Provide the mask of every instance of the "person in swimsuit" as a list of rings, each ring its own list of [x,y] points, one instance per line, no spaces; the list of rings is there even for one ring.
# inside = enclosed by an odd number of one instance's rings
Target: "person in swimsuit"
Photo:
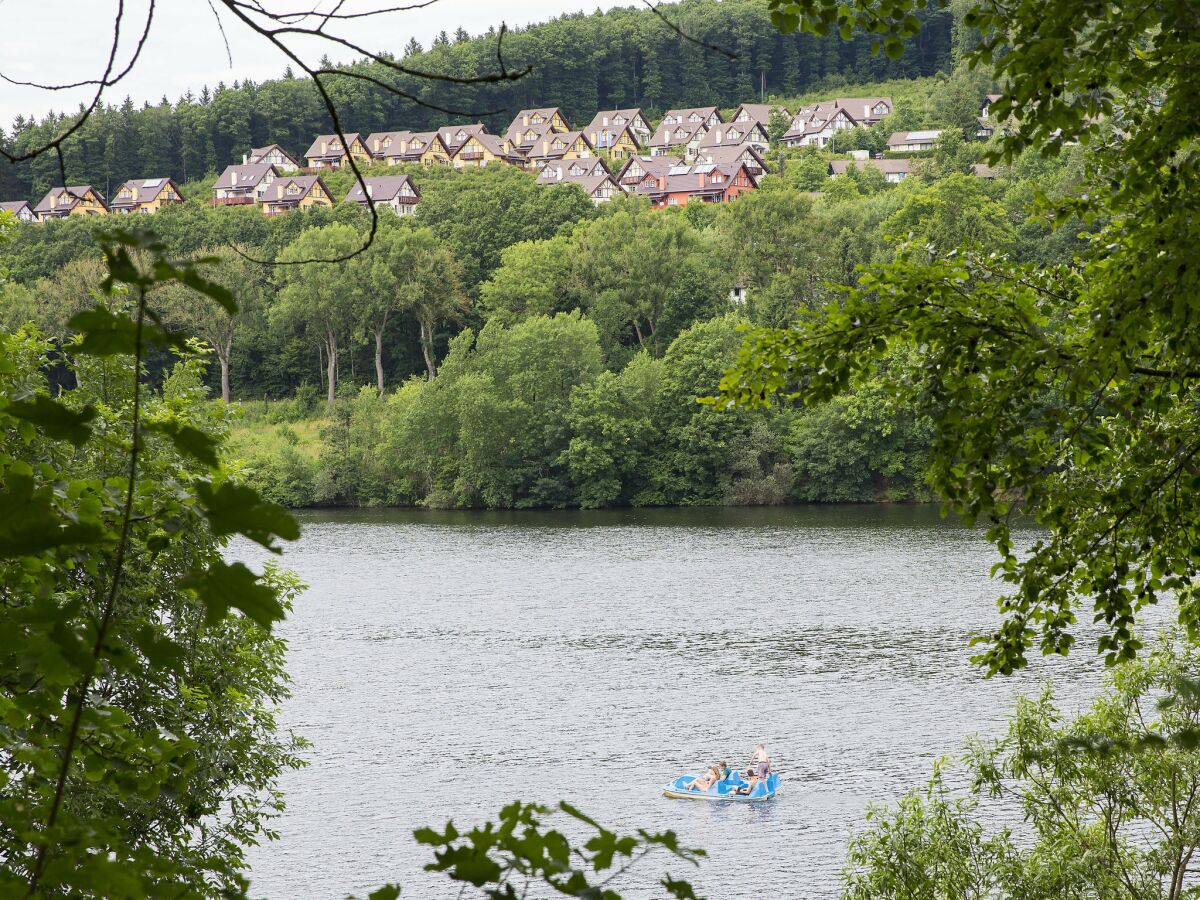
[[[770,773],[770,760],[764,745],[760,743],[756,747],[755,751],[752,755],[752,766],[755,770],[758,779],[765,780]]]
[[[747,769],[745,776],[748,782],[743,786],[735,789],[733,793],[740,795],[749,795],[758,784],[760,780],[753,767]]]
[[[718,767],[714,765],[707,770],[703,776],[699,777],[686,785],[686,789],[693,790],[706,791],[714,785],[721,777],[721,773]]]

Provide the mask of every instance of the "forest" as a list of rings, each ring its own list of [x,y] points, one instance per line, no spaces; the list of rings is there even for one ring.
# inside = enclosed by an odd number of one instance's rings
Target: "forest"
[[[485,121],[494,133],[503,134],[517,109],[558,105],[581,128],[598,109],[644,107],[652,118],[669,108],[702,105],[729,107],[763,96],[786,97],[845,84],[932,75],[953,65],[957,36],[964,33],[950,8],[918,12],[925,27],[900,60],[870,53],[870,39],[863,34],[847,42],[805,34],[782,35],[772,24],[763,0],[687,0],[669,9],[676,32],[645,7],[632,6],[589,15],[573,14],[507,33],[503,46],[506,66],[513,71],[531,70],[519,80],[465,85],[401,76],[376,64],[356,64],[366,74],[435,106],[464,113],[455,117],[360,80],[331,78],[326,82],[347,130],[365,133],[393,129],[429,130],[460,121]],[[130,100],[101,108],[63,148],[67,184],[92,184],[107,195],[126,179],[171,176],[181,183],[201,178],[241,159],[249,148],[278,143],[294,155],[302,154],[316,135],[332,131],[328,114],[311,82],[289,71],[277,80],[212,85],[187,96],[136,105]],[[496,31],[470,38],[461,28],[454,36],[441,34],[427,51],[413,41],[392,53],[413,69],[460,77],[480,75],[496,70]],[[58,160],[44,155],[23,165],[0,167],[0,199],[38,198],[60,181]],[[19,117],[0,141],[2,148],[19,153],[54,134],[75,111],[62,109],[55,115]]]

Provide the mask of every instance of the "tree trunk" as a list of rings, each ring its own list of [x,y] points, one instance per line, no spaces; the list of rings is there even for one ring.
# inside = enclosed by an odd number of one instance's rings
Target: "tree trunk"
[[[427,378],[431,381],[436,377],[437,373],[433,352],[433,334],[434,322],[430,319],[420,321],[420,342],[422,351],[427,369]]]
[[[336,398],[337,369],[338,353],[336,335],[332,332],[327,332],[326,340],[327,362],[327,405],[332,411]]]
[[[230,379],[230,359],[232,338],[225,345],[222,352],[218,354],[221,372],[221,391],[223,401],[228,404],[231,400]]]
[[[383,336],[388,316],[384,315],[375,332],[375,365],[377,380],[377,388],[381,395],[385,390],[384,372],[382,359],[383,351]]]

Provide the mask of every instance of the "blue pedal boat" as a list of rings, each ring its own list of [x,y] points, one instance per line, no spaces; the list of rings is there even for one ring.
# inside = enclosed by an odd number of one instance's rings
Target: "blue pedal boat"
[[[718,782],[706,791],[686,788],[698,776],[688,775],[680,776],[665,785],[663,790],[664,796],[674,799],[686,799],[707,801],[736,802],[762,802],[773,799],[779,791],[780,779],[778,774],[770,774],[765,781],[760,781],[750,794],[736,794],[737,789],[745,786],[748,782],[737,772],[732,772],[728,778]]]

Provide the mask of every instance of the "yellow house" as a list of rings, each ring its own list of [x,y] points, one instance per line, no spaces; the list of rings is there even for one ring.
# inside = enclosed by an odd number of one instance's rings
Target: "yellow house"
[[[88,185],[52,188],[33,210],[39,222],[75,215],[106,215],[109,211],[103,195]]]
[[[320,177],[315,175],[279,176],[267,188],[261,202],[261,207],[265,215],[277,215],[295,209],[303,210],[318,206],[331,207],[333,204],[330,192]]]
[[[618,128],[602,128],[593,133],[586,134],[593,145],[597,150],[607,150],[611,159],[619,159],[628,158],[639,154],[641,147],[636,137],[628,125]]]
[[[563,133],[548,133],[534,146],[530,148],[526,155],[529,162],[539,169],[550,161],[578,159],[587,159],[595,156],[595,149],[584,133],[576,131]]]
[[[337,135],[321,135],[316,138],[305,154],[309,170],[336,170],[347,166],[350,157],[354,158],[356,162],[362,165],[368,165],[372,156],[358,133],[347,133],[344,141]]]
[[[171,178],[157,178],[155,179],[136,179],[128,181],[121,185],[109,205],[111,212],[115,214],[127,214],[131,213],[148,214],[155,213],[165,205],[182,203],[184,198]]]
[[[451,154],[437,131],[416,133],[408,131],[373,133],[368,139],[367,145],[376,159],[385,161],[390,166],[406,163],[419,163],[426,166],[449,163]]]
[[[453,155],[451,162],[456,169],[482,167],[495,162],[507,162],[514,165],[523,166],[526,160],[514,149],[508,140],[490,134],[480,133],[469,136]]]
[[[570,131],[570,126],[560,108],[543,108],[535,109],[521,110],[513,119],[506,134],[507,138],[513,146],[520,148],[528,146],[530,142],[522,139],[531,129],[535,129],[535,134],[550,131],[564,133]]]

